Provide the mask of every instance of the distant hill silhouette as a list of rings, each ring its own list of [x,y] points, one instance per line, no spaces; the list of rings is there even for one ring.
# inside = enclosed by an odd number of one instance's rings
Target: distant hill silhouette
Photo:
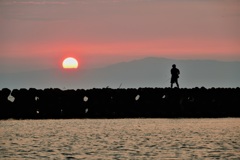
[[[0,88],[6,87],[11,89],[20,88],[28,88],[32,87],[37,88],[59,88],[63,89],[64,87],[69,88],[81,88],[85,89],[92,88],[102,88],[106,87],[113,88],[117,88],[121,85],[122,88],[154,87],[161,87],[159,88],[169,87],[170,83],[170,71],[172,64],[176,64],[181,72],[179,81],[180,85],[180,88],[206,87],[207,88],[215,87],[234,88],[240,86],[240,76],[239,72],[240,68],[240,62],[227,62],[207,60],[176,60],[152,57],[132,61],[119,63],[102,68],[71,71],[64,71],[61,69],[53,69],[27,72],[6,74],[0,73]]]

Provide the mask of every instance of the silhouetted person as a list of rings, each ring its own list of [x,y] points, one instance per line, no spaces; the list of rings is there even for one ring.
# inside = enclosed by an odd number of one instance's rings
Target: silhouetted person
[[[177,69],[175,64],[172,65],[171,73],[172,77],[171,75],[171,83],[170,81],[171,85],[171,89],[173,87],[173,83],[176,83],[177,87],[179,88],[178,80],[180,72],[178,68]]]

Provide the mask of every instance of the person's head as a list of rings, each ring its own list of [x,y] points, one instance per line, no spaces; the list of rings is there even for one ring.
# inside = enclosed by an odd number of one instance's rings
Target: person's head
[[[174,64],[171,66],[174,68],[176,68],[176,65]]]

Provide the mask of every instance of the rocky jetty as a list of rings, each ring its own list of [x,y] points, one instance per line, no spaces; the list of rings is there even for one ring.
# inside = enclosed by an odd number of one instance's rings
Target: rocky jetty
[[[16,119],[27,119],[72,118],[205,118],[228,117],[240,117],[240,88],[215,88],[207,89],[203,87],[201,88],[183,89],[160,88],[116,89],[106,88],[85,90],[83,89],[70,90],[52,89],[36,89],[32,88],[28,89],[17,89],[11,90],[4,88],[0,90],[0,119],[7,119],[11,118]]]

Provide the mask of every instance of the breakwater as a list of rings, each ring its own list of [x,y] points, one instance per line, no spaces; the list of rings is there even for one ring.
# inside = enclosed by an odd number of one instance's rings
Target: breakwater
[[[72,90],[46,89],[42,90],[33,88],[27,89],[18,89],[10,90],[4,87],[0,92],[0,119],[7,119],[11,118],[20,119],[34,119],[57,118],[140,118],[170,118],[187,117],[191,118],[208,117],[240,117],[240,88],[215,88],[207,89],[202,87],[202,88],[185,89],[157,88],[122,89],[112,89],[108,88],[83,90],[83,89]]]

